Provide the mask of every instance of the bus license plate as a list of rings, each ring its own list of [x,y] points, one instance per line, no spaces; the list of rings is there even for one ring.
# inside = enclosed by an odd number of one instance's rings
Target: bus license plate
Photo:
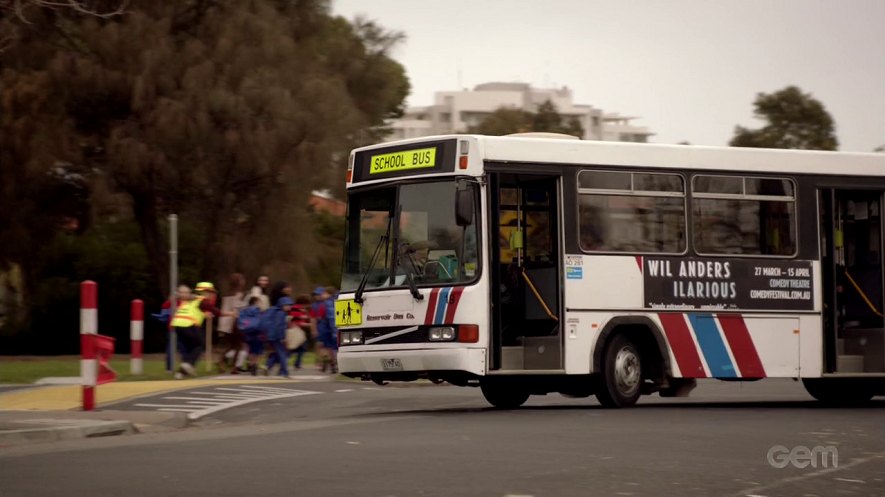
[[[382,366],[383,370],[388,371],[402,371],[403,369],[401,360],[397,358],[391,359],[381,359]]]

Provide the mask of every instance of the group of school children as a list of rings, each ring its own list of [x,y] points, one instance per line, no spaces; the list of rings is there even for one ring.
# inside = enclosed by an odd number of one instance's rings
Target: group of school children
[[[310,350],[316,351],[318,368],[323,372],[337,373],[337,332],[334,319],[334,297],[337,291],[333,288],[317,287],[313,292],[313,299],[304,294],[293,300],[291,287],[286,282],[278,282],[271,286],[268,276],[259,276],[254,287],[247,292],[243,291],[245,280],[240,274],[233,274],[231,281],[233,309],[221,310],[217,305],[217,291],[210,282],[198,283],[193,294],[187,285],[179,286],[176,297],[176,310],[172,313],[169,300],[164,305],[164,311],[155,317],[169,324],[176,335],[181,362],[174,376],[178,379],[196,375],[195,364],[204,351],[205,315],[233,318],[234,325],[223,333],[227,348],[220,358],[219,369],[234,374],[248,373],[269,375],[276,370],[280,376],[289,377],[289,356],[294,356],[293,368],[301,369],[304,354]]]
[[[239,310],[234,328],[228,336],[229,344],[221,365],[233,374],[245,373],[270,375],[276,369],[280,376],[289,377],[289,357],[294,356],[293,367],[301,370],[304,353],[312,349],[316,351],[318,368],[323,372],[337,373],[337,332],[334,320],[334,288],[317,287],[313,292],[313,301],[306,295],[299,296],[293,300],[291,287],[286,282],[276,282],[268,291],[269,279],[262,275],[250,292],[243,296],[245,307]]]

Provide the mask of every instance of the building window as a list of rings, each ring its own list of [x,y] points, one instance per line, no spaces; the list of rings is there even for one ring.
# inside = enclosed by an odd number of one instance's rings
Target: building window
[[[680,175],[605,171],[581,171],[578,176],[580,245],[583,250],[594,252],[628,252],[683,253],[686,248],[685,188],[683,179]]]
[[[793,256],[796,252],[796,229],[795,186],[791,180],[780,178],[759,178],[732,176],[699,175],[693,178],[692,191],[694,247],[699,254],[720,255],[744,255]]]

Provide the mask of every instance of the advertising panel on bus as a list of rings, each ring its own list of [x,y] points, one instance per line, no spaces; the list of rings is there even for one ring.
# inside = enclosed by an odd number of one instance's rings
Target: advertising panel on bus
[[[667,257],[645,257],[643,263],[645,307],[659,309],[715,309],[770,310],[814,310],[812,262],[804,260],[707,259]]]

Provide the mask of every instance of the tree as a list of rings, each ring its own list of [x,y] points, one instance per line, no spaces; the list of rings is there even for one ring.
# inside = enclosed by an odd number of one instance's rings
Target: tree
[[[469,133],[497,136],[515,133],[528,132],[544,132],[559,133],[582,137],[584,130],[576,118],[566,118],[559,114],[555,105],[548,99],[537,107],[536,112],[529,112],[521,109],[507,108],[499,108],[489,115],[478,124],[467,129]]]
[[[35,11],[43,10],[66,9],[75,13],[105,18],[109,18],[123,14],[130,0],[94,0],[90,1],[78,0],[0,0],[0,53],[14,45],[20,36],[20,30],[32,24],[32,17]],[[46,12],[36,15],[40,18]]]
[[[0,54],[0,203],[0,271],[4,266],[39,265],[37,248],[68,232],[58,228],[71,210],[52,207],[40,198],[59,163],[71,171],[86,171],[86,217],[95,216],[94,225],[132,222],[139,232],[149,274],[151,294],[157,296],[168,287],[164,221],[168,213],[179,213],[181,269],[211,280],[233,270],[253,274],[268,271],[295,284],[305,283],[319,257],[340,251],[338,247],[319,248],[317,243],[338,243],[336,238],[317,235],[306,203],[312,188],[341,189],[348,150],[378,139],[384,132],[384,119],[400,114],[410,87],[402,66],[389,57],[389,52],[403,37],[362,19],[353,23],[330,15],[327,1],[234,0],[190,0],[181,2],[140,2],[129,5],[124,16],[100,17],[73,9],[33,9],[15,44]],[[85,238],[58,245],[56,252],[78,253]],[[39,269],[24,276],[34,288],[41,279]],[[101,271],[116,271],[106,264]]]
[[[484,118],[481,122],[474,126],[468,128],[468,133],[496,136],[531,131],[532,121],[532,114],[521,109],[509,108],[502,107],[496,110]]]
[[[800,149],[833,150],[838,149],[838,141],[835,135],[834,122],[822,103],[793,85],[770,94],[759,93],[754,101],[755,117],[766,122],[766,125],[758,129],[749,129],[736,125],[735,135],[730,142],[730,146],[745,147]]]
[[[532,117],[532,130],[542,132],[560,133],[579,137],[583,137],[583,129],[579,122],[575,117],[567,118],[559,114],[555,105],[549,99],[538,106],[537,110]]]

